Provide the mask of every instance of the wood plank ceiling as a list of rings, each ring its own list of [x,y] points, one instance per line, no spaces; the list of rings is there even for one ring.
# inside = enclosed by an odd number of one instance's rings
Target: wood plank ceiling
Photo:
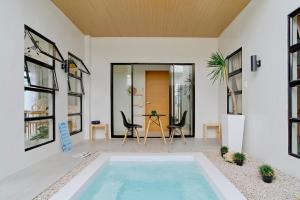
[[[85,34],[95,37],[218,37],[220,34],[233,20],[251,0],[52,0],[57,7]]]

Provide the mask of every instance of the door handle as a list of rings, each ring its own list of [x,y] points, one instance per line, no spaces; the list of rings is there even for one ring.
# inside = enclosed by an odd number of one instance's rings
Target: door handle
[[[151,104],[151,102],[147,101],[146,104]]]

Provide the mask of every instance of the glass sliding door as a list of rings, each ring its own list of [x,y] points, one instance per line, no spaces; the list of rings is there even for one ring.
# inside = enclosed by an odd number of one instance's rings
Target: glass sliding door
[[[179,123],[184,112],[187,111],[186,122],[184,128],[182,129],[183,133],[187,136],[193,136],[194,134],[194,79],[194,75],[193,71],[194,69],[193,65],[172,65],[170,70],[171,78],[171,114],[170,121],[173,123]]]
[[[111,89],[112,99],[111,112],[112,116],[111,120],[112,130],[112,137],[123,137],[126,129],[124,126],[120,111],[123,111],[129,123],[132,123],[142,125],[143,128],[139,129],[140,135],[142,138],[145,133],[148,121],[148,117],[143,116],[146,114],[150,114],[154,110],[163,115],[161,118],[162,128],[166,137],[170,136],[167,126],[172,123],[178,123],[183,115],[184,111],[187,111],[186,122],[182,132],[187,136],[194,137],[194,64],[144,64],[112,64],[111,73],[112,86]],[[161,129],[154,124],[149,130],[148,137],[161,137]],[[132,137],[132,133],[129,133],[129,137]]]
[[[128,122],[131,123],[132,121],[132,66],[130,65],[113,65],[112,69],[113,89],[112,87],[113,102],[112,118],[113,117],[112,123],[113,130],[113,136],[123,136],[126,129],[125,129],[120,111],[123,111],[126,117]]]

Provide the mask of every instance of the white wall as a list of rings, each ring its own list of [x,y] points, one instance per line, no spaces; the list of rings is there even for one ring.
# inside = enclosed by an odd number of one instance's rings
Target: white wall
[[[140,38],[91,38],[91,63],[92,67],[91,90],[91,118],[100,120],[110,124],[110,63],[191,63],[195,63],[195,83],[196,87],[195,94],[195,117],[196,129],[195,133],[196,137],[202,137],[202,125],[204,122],[217,120],[217,86],[212,86],[210,81],[207,77],[208,71],[206,67],[206,61],[213,51],[217,50],[217,38]]]
[[[56,141],[38,148],[25,152],[24,149],[24,83],[23,79],[24,63],[24,23],[55,42],[65,58],[67,58],[67,52],[70,51],[80,57],[84,58],[84,37],[80,31],[73,25],[51,1],[47,0],[0,0],[0,19],[1,33],[0,42],[1,74],[0,83],[1,87],[0,110],[0,125],[1,129],[0,156],[0,179],[16,171],[26,167],[57,152],[61,151],[58,130],[56,127]],[[67,75],[58,66],[56,70],[60,90],[56,94],[56,123],[67,119]],[[82,133],[72,137],[73,142],[76,143],[82,139]]]
[[[287,75],[287,15],[300,6],[300,0],[294,0],[285,1],[279,0],[253,0],[249,4],[241,13],[221,35],[219,39],[219,47],[224,54],[228,55],[240,47],[244,48],[243,49],[243,113],[246,117],[244,144],[244,151],[291,174],[300,178],[300,160],[292,157],[288,155],[288,128]],[[226,112],[226,91],[224,87],[219,87],[219,115]],[[250,71],[250,55],[257,55],[262,61],[262,66],[255,72]]]

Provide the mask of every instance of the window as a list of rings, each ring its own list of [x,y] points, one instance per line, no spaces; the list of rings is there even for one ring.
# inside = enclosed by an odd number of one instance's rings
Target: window
[[[228,67],[228,78],[229,84],[233,90],[236,96],[237,106],[237,112],[242,115],[242,48],[241,48],[236,51],[227,57]],[[233,104],[232,100],[231,95],[228,89],[227,90],[227,113],[232,114],[233,112]]]
[[[24,135],[25,151],[50,143],[55,141],[55,91],[58,90],[58,85],[55,70],[55,60],[63,60],[62,57],[55,57],[54,55],[62,56],[54,43],[40,34],[25,25],[24,47],[25,45],[24,54],[24,118]],[[42,52],[57,52],[50,55]]]
[[[300,89],[300,36],[300,8],[297,9],[288,16],[288,47],[289,45],[288,52],[289,56],[288,57],[288,83],[289,87],[288,92],[288,107],[289,140],[288,151],[290,155],[300,158]]]
[[[71,136],[82,131],[82,99],[84,94],[83,79],[83,73],[87,74],[91,74],[81,59],[69,52],[68,55],[67,69],[68,73],[68,85],[69,89],[68,98],[68,124]]]
[[[25,40],[25,47],[26,45],[25,51],[26,49],[25,54],[28,53],[32,52],[30,51],[35,51],[37,54],[38,55],[42,54],[48,57],[56,60],[62,63],[64,62],[64,60],[62,56],[55,43],[50,40],[37,32],[26,25],[25,26],[25,36],[29,36],[28,37],[29,40]],[[27,45],[30,43],[31,43],[31,45]]]

